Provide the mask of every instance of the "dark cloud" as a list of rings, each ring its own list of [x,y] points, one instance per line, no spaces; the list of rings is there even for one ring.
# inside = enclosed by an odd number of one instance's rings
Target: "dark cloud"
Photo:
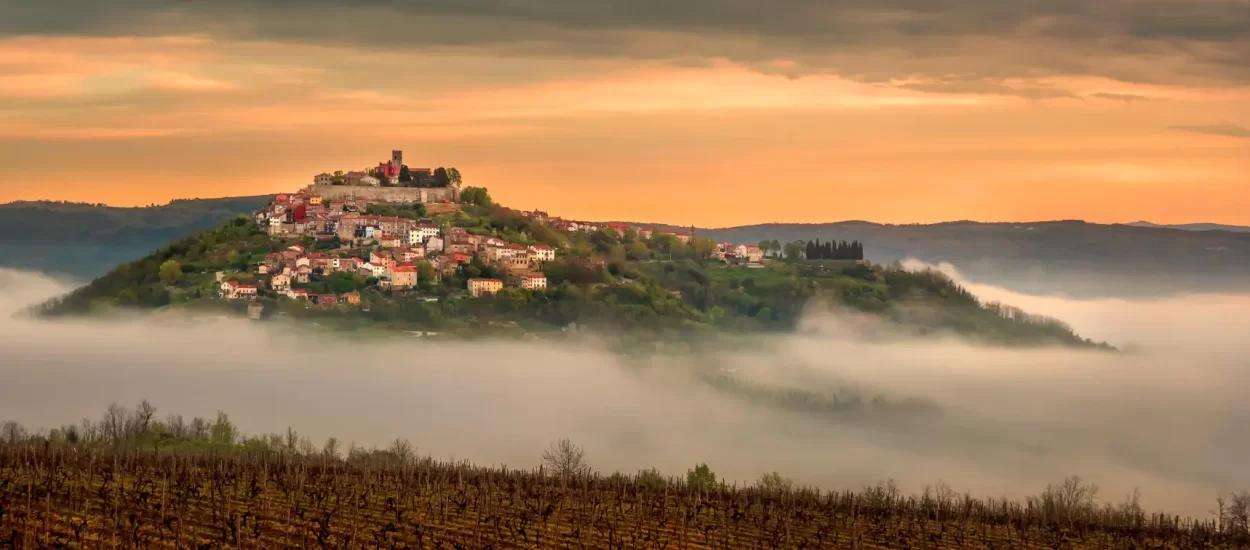
[[[689,0],[681,2],[658,0],[422,0],[364,0],[348,3],[326,0],[217,0],[213,1],[97,0],[0,0],[0,34],[152,34],[196,32],[222,37],[338,44],[369,48],[477,47],[493,52],[665,59],[722,58],[765,69],[770,61],[784,59],[797,63],[792,75],[833,72],[864,80],[943,76],[968,72],[968,65],[1014,77],[1035,77],[1059,74],[1087,74],[1138,81],[1225,84],[1250,82],[1250,0],[844,0]]]
[[[1220,123],[1222,124],[1202,125],[1172,126],[1172,129],[1176,130],[1206,134],[1211,135],[1242,138],[1250,138],[1250,128],[1230,123]]]

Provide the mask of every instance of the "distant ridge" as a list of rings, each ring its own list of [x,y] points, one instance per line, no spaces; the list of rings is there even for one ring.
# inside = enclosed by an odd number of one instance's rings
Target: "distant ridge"
[[[17,201],[0,205],[0,266],[87,279],[100,275],[120,263],[141,257],[174,239],[213,227],[234,216],[259,209],[273,200],[273,195],[208,199],[177,199],[161,206],[125,207],[66,201]]]
[[[1222,231],[1237,232],[1241,233],[1250,232],[1250,226],[1243,226],[1209,223],[1168,224],[1157,224],[1146,221],[1138,221],[1125,224],[1131,226],[1170,229],[1189,231]]]

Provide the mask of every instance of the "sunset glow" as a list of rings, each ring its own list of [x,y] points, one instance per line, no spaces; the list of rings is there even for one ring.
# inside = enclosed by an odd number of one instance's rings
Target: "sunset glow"
[[[213,2],[163,11],[146,2],[122,0],[108,18],[83,2],[0,0],[0,160],[8,170],[0,201],[47,199],[142,205],[178,198],[265,194],[306,186],[316,172],[363,168],[400,149],[418,165],[459,167],[467,184],[485,186],[503,204],[588,219],[621,219],[716,226],[776,221],[810,222],[855,219],[902,223],[970,219],[1250,223],[1250,3],[1240,0],[1190,2],[1097,0],[1065,8],[1008,1],[989,14],[976,2],[953,2],[972,11],[937,14],[919,2],[852,3],[856,8],[829,8],[822,2],[795,0],[725,11],[700,0],[670,14],[625,2],[535,1],[529,9],[502,2],[432,3],[427,8],[376,0],[347,5],[313,0],[291,17],[280,15],[283,3]],[[1186,24],[1166,25],[1168,14],[1187,16]]]

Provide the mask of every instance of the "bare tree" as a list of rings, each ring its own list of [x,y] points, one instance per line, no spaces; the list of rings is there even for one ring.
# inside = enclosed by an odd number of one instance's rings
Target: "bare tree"
[[[553,443],[542,455],[543,462],[550,472],[558,477],[565,478],[584,475],[589,473],[590,469],[585,459],[585,451],[579,446],[573,443],[567,437]]]
[[[299,440],[298,449],[299,454],[305,456],[313,456],[317,453],[317,449],[310,438],[305,436]]]
[[[125,407],[120,406],[116,403],[110,404],[101,421],[101,429],[104,437],[112,443],[116,444],[122,442],[126,437],[127,433],[129,414]]]
[[[156,409],[149,401],[145,399],[137,406],[134,412],[136,435],[141,435],[145,433],[150,429],[153,418],[155,417]]]
[[[1243,534],[1250,532],[1250,492],[1240,492],[1218,497],[1217,502],[1219,506],[1219,518],[1221,531],[1228,533]]]
[[[407,464],[415,459],[415,448],[407,439],[397,438],[391,444],[388,450],[393,453],[400,463]]]
[[[339,442],[337,438],[333,437],[329,437],[323,446],[322,453],[326,458],[337,458],[339,453]]]
[[[209,428],[210,424],[204,417],[194,417],[188,427],[189,435],[192,439],[201,440],[206,440],[209,436]]]
[[[15,421],[5,421],[0,427],[0,436],[6,443],[16,443],[26,438],[26,431],[20,424]]]
[[[189,433],[188,427],[185,421],[181,415],[171,414],[166,418],[166,426],[169,431],[170,435],[176,438],[183,438],[188,437]]]
[[[756,485],[761,491],[772,494],[789,492],[793,489],[794,485],[793,481],[783,476],[777,472],[772,472],[763,475]]]
[[[284,452],[295,454],[297,451],[299,440],[298,432],[291,427],[288,427],[282,447]]]

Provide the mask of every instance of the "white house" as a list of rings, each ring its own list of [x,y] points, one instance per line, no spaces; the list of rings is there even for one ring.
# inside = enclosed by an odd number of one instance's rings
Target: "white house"
[[[735,256],[746,259],[751,262],[759,262],[763,256],[762,250],[757,245],[744,245],[738,245],[734,250]]]
[[[419,224],[409,231],[409,244],[414,245],[423,244],[430,238],[438,237],[440,232],[439,226],[431,224]]]
[[[361,185],[376,186],[380,186],[380,180],[372,176],[367,176],[367,175],[359,179]]]
[[[551,261],[555,259],[555,249],[547,245],[531,245],[528,248],[532,258],[540,262]]]

